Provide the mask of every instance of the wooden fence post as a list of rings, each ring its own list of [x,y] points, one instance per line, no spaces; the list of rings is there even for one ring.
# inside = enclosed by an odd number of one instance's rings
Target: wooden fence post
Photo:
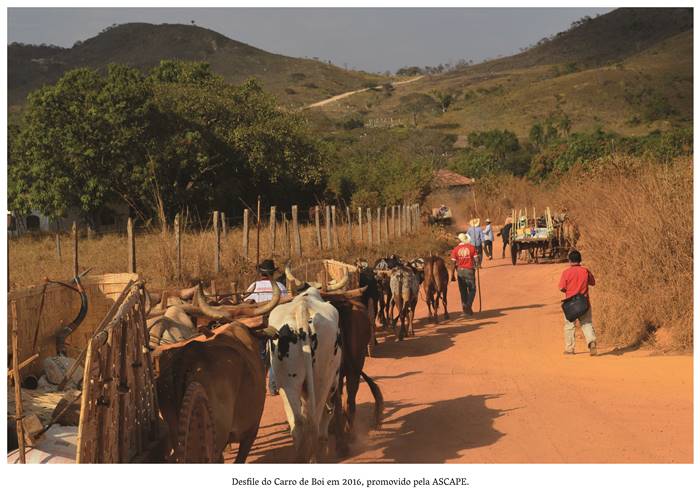
[[[322,251],[322,242],[320,222],[320,207],[316,204],[314,213],[317,248]]]
[[[331,234],[331,227],[330,210],[330,206],[326,204],[325,211],[325,225],[327,250],[333,248],[333,244]]]
[[[361,244],[364,240],[364,234],[362,226],[362,212],[364,210],[360,207],[358,207],[358,226],[360,237],[360,242]]]
[[[223,239],[226,240],[227,236],[227,227],[226,214],[222,210],[221,215],[221,222]]]
[[[62,258],[61,247],[60,233],[57,231],[55,235],[56,254],[59,261],[60,262]]]
[[[377,224],[376,237],[377,243],[379,246],[382,242],[381,218],[381,207],[377,207]]]
[[[384,209],[384,224],[381,225],[384,229],[384,240],[389,241],[389,208],[385,206]]]
[[[284,239],[284,252],[286,257],[289,258],[292,256],[292,252],[291,237],[289,222],[287,218],[286,212],[283,212]]]
[[[371,208],[367,208],[366,212],[368,232],[368,245],[372,246],[373,242],[372,223],[372,215]]]
[[[395,207],[393,204],[391,207],[391,226],[392,236],[393,238],[397,238],[396,222],[395,215]]]
[[[261,197],[262,196],[258,195],[257,200],[257,211],[256,234],[256,268],[260,263],[260,240],[261,218]]]
[[[245,208],[243,212],[243,235],[242,240],[243,238],[242,245],[243,255],[247,260],[249,257],[249,209]]]
[[[271,258],[274,259],[276,246],[276,206],[270,206],[270,217],[269,221],[270,237],[270,248]]]
[[[296,205],[292,205],[292,229],[294,240],[295,252],[298,257],[302,257],[302,245],[301,241],[300,228],[298,218],[298,208]]]
[[[334,246],[336,249],[339,248],[339,238],[337,230],[336,213],[336,206],[334,205],[332,206],[331,207],[331,218],[332,222],[333,240]]]
[[[173,226],[174,230],[176,250],[176,277],[179,284],[182,280],[182,263],[181,240],[181,235],[180,216],[179,212],[175,217]]]
[[[215,264],[215,273],[219,273],[221,269],[220,252],[220,231],[219,224],[220,220],[219,211],[214,211],[213,216],[213,227],[215,238],[215,256],[214,260]]]
[[[74,276],[77,276],[79,273],[79,269],[78,246],[78,232],[77,223],[75,220],[72,225],[72,231],[71,231],[73,242],[73,264]]]
[[[347,231],[348,241],[349,245],[353,246],[352,229],[352,224],[350,207],[346,205],[346,217]]]
[[[133,226],[133,220],[130,216],[127,221],[127,247],[128,251],[127,266],[127,272],[136,273],[136,261],[135,240]]]

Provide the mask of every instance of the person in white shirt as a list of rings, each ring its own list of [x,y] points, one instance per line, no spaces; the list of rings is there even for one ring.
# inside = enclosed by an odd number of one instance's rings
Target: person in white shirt
[[[265,302],[272,300],[272,279],[277,269],[273,260],[268,259],[261,262],[257,267],[259,279],[250,285],[246,291],[250,295],[245,302],[254,302],[258,303]],[[268,367],[270,350],[267,339],[261,345],[261,354],[266,367],[269,371],[269,382],[268,386],[270,394],[274,396],[279,394],[276,384],[272,369]],[[288,294],[286,287],[282,283],[276,282],[280,289],[281,298]]]
[[[272,277],[277,269],[273,260],[268,259],[263,261],[258,265],[257,269],[260,276],[260,279],[251,284],[247,289],[246,292],[251,294],[246,300],[248,302],[262,303],[272,300]],[[285,286],[281,283],[277,282],[278,287],[279,286],[282,297],[286,296],[288,292]]]
[[[484,249],[485,255],[489,257],[489,261],[493,259],[492,248],[494,237],[490,219],[485,219],[486,225],[483,231],[483,237]]]

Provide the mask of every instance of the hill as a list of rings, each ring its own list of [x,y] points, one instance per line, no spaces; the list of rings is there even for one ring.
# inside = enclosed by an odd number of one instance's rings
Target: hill
[[[29,92],[43,85],[55,82],[65,71],[78,67],[104,68],[108,63],[120,63],[146,70],[156,65],[163,59],[202,60],[209,62],[213,71],[232,83],[240,83],[253,76],[261,80],[265,89],[277,95],[281,102],[290,106],[300,106],[377,82],[378,76],[360,72],[344,70],[331,64],[315,60],[289,57],[270,53],[234,40],[208,29],[192,25],[131,23],[107,28],[96,36],[75,44],[71,49],[17,44],[8,45],[8,95],[10,105],[21,105]]]
[[[643,135],[654,129],[692,123],[693,55],[692,9],[619,9],[594,19],[585,19],[574,24],[571,30],[556,35],[519,54],[438,75],[427,76],[416,82],[389,90],[360,94],[324,108],[327,118],[341,122],[351,119],[360,119],[369,127],[399,125],[437,129],[459,137],[458,147],[469,132],[498,128],[512,130],[521,137],[526,137],[532,125],[554,113],[567,115],[571,122],[571,131],[586,131],[599,127],[629,135]],[[444,110],[438,101],[445,96],[452,100]]]

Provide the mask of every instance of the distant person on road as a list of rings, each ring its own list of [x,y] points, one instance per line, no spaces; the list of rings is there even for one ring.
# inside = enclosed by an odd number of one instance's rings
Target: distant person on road
[[[463,312],[467,315],[473,315],[472,305],[476,295],[476,290],[475,269],[478,258],[477,252],[468,234],[460,233],[458,237],[460,244],[455,247],[451,253],[451,259],[453,264],[451,281],[455,281],[455,269],[457,273],[457,279],[462,305]]]
[[[505,222],[504,226],[501,229],[497,236],[500,236],[502,239],[502,258],[506,258],[505,257],[506,246],[510,243],[510,234],[512,227],[512,220],[509,216]]]
[[[489,261],[493,259],[493,251],[492,247],[494,238],[493,230],[492,228],[490,219],[485,219],[486,225],[483,231],[483,240],[484,250],[485,256],[489,257]]]
[[[483,233],[482,229],[480,225],[480,219],[477,218],[470,221],[470,226],[466,234],[468,235],[477,252],[478,257],[477,262],[477,266],[479,266],[481,260],[483,249]]]
[[[563,272],[560,279],[559,286],[560,291],[565,293],[565,298],[569,299],[579,295],[584,296],[587,309],[578,319],[585,337],[591,356],[597,355],[596,342],[596,337],[592,322],[592,315],[589,297],[589,286],[595,286],[595,281],[594,276],[588,269],[581,265],[582,258],[580,253],[576,250],[572,250],[569,254],[568,258],[571,266]],[[564,333],[565,349],[565,354],[574,354],[575,340],[575,323],[568,320],[565,315]]]

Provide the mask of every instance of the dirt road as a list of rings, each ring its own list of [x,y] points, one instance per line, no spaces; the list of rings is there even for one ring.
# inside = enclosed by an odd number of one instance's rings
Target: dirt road
[[[310,104],[305,108],[312,108],[324,106],[328,104],[348,97],[352,95],[368,91],[371,88],[365,88],[357,90],[351,91],[342,94],[336,95],[327,99]],[[394,86],[399,86],[414,82],[424,77],[421,75],[405,80],[392,82],[391,84]],[[381,89],[381,86],[377,86],[372,89]]]
[[[576,356],[563,356],[562,319],[556,287],[563,265],[511,265],[500,259],[487,263],[481,273],[484,298],[483,312],[473,318],[464,318],[455,311],[460,308],[457,284],[451,282],[448,299],[451,319],[436,324],[425,321],[425,306],[421,302],[416,325],[416,336],[399,343],[387,336],[377,348],[377,357],[368,359],[366,371],[379,382],[386,400],[385,420],[380,430],[368,429],[372,405],[367,385],[361,383],[358,414],[358,438],[352,446],[351,456],[342,462],[418,462],[533,463],[692,462],[693,439],[692,408],[692,356],[654,356],[644,350],[616,353],[599,346],[600,357],[589,357],[579,330]],[[293,454],[280,396],[268,397],[260,432],[249,462],[292,462]]]

